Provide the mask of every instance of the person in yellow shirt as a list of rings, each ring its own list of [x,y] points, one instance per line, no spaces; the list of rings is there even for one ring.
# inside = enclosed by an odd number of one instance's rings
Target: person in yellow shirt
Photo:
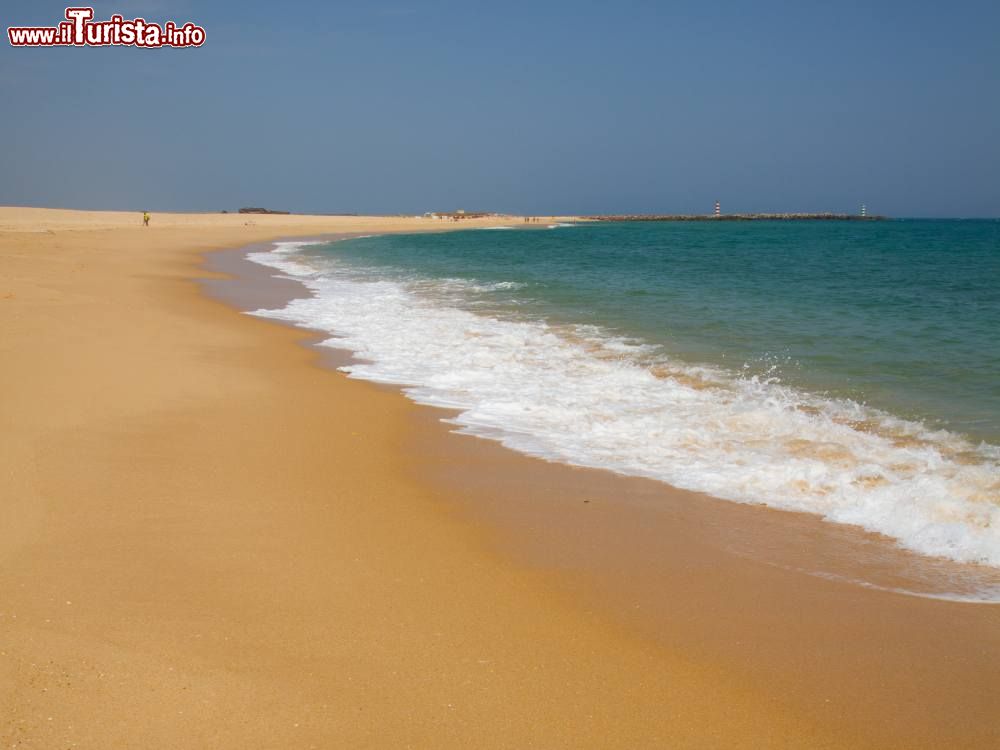
[[[150,216],[149,212],[143,212],[143,225],[148,227],[149,226]]]

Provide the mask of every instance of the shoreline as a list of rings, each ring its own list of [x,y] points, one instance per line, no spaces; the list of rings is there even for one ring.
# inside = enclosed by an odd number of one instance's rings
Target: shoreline
[[[741,214],[654,214],[598,215],[583,217],[588,220],[598,222],[732,222],[763,221],[883,221],[892,220],[888,216],[835,213],[745,213]]]
[[[757,510],[710,501],[654,504],[648,483],[543,462],[449,432],[437,413],[409,402],[394,391],[323,370],[306,331],[248,320],[202,294],[195,284],[204,252],[315,230],[264,228],[62,231],[0,238],[9,305],[3,332],[15,358],[2,383],[12,396],[6,472],[17,504],[5,509],[3,570],[5,719],[0,736],[43,746],[73,738],[92,744],[255,746],[575,746],[880,747],[991,746],[997,739],[999,619],[993,609],[899,597],[808,577],[726,553],[718,538],[724,519],[750,522]],[[654,571],[622,589],[639,563]],[[611,502],[628,484],[628,513]],[[800,538],[815,542],[818,528],[806,524]]]
[[[851,553],[852,565],[845,570],[815,570],[814,575],[831,577],[890,592],[961,602],[988,604],[1000,603],[1000,569],[987,564],[949,556],[947,549],[936,556],[935,551],[909,543],[906,536],[898,536],[878,523],[866,523],[862,520],[845,521],[827,514],[820,508],[806,509],[801,504],[768,498],[765,492],[747,496],[723,486],[719,492],[704,488],[706,483],[681,477],[681,483],[675,484],[668,471],[639,471],[624,461],[595,460],[593,454],[560,451],[558,443],[540,448],[509,439],[518,437],[521,429],[532,435],[530,425],[511,430],[505,422],[477,413],[474,395],[467,408],[448,412],[448,420],[462,433],[498,441],[516,452],[583,468],[589,467],[631,477],[646,476],[674,489],[684,488],[693,493],[704,493],[729,502],[806,514],[839,527],[848,526],[852,530],[841,532],[858,540],[847,547],[872,546],[873,552],[862,551],[861,558],[888,556],[898,558],[898,568],[914,575],[894,576],[860,572]],[[302,285],[297,292],[269,303],[250,294],[250,302],[240,307],[248,311],[259,310],[262,317],[316,332],[319,338],[330,338],[318,347],[319,351],[340,351],[338,342],[344,335],[357,341],[355,347],[365,348],[367,322],[360,321],[341,305],[342,320],[328,319],[323,307],[307,304],[310,313],[285,313],[286,303],[292,299],[324,298],[324,294],[314,292],[313,273],[307,270],[301,278],[295,269],[300,265],[294,258],[300,257],[308,262],[311,257],[321,258],[326,252],[313,253],[308,246],[317,244],[315,239],[302,243],[284,241],[276,244],[287,246],[269,259],[268,253],[254,252],[251,265],[242,264],[240,258],[250,253],[235,253],[232,271],[235,276],[250,274],[255,278],[253,289],[267,290],[268,274],[260,270],[264,266],[284,289],[290,282]],[[394,387],[419,404],[426,405],[461,403],[465,397],[459,392],[454,393],[455,403],[447,393],[435,395],[435,387],[430,387],[431,395],[422,392],[427,384],[419,361],[411,371],[408,364],[398,361],[386,371],[380,369],[384,362],[355,359],[350,376]],[[596,403],[589,403],[595,410],[589,417],[602,420],[613,418]],[[703,412],[686,414],[692,428],[697,429],[697,422],[711,417]],[[414,338],[412,351],[420,351],[420,334],[411,334]],[[452,347],[462,348],[461,337],[450,342]],[[408,372],[415,380],[400,379],[400,372]],[[759,435],[741,433],[742,439],[751,440]],[[687,360],[687,366],[700,367],[698,360]],[[417,247],[429,248],[429,243],[417,241]],[[606,451],[615,447],[601,442],[601,448]],[[519,385],[509,381],[507,387],[517,390]],[[488,313],[481,321],[488,323],[493,320]],[[356,303],[363,308],[365,301],[361,296]],[[906,519],[910,527],[917,526],[913,519]],[[478,323],[468,323],[472,330],[477,330]],[[378,319],[380,312],[376,309],[370,312]],[[476,413],[476,419],[468,420],[469,413]],[[280,259],[286,259],[292,264],[286,267]],[[720,433],[717,438],[724,440],[729,436]],[[801,566],[810,570],[808,559]],[[325,321],[317,329],[315,320]],[[838,411],[833,418],[845,418]],[[575,407],[587,410],[588,404]],[[353,292],[348,288],[343,293],[349,295]],[[884,414],[877,410],[873,417]],[[865,499],[853,498],[856,503]],[[487,424],[489,429],[478,429]],[[918,515],[916,520],[927,519]],[[351,239],[343,237],[329,240]]]
[[[925,558],[890,545],[888,539],[855,527],[839,526],[807,514],[739,504],[672,487],[661,482],[552,462],[515,452],[491,440],[459,434],[444,420],[456,411],[416,403],[408,450],[412,475],[437,490],[460,515],[490,529],[499,552],[533,568],[558,572],[561,587],[592,607],[613,612],[612,619],[668,647],[684,642],[684,650],[719,666],[745,662],[744,642],[733,628],[705,614],[732,608],[744,619],[735,630],[770,634],[756,649],[753,664],[744,663],[737,672],[742,684],[764,684],[805,713],[818,703],[834,700],[855,720],[896,726],[877,744],[891,747],[893,732],[907,733],[906,747],[918,747],[922,710],[909,715],[889,716],[903,693],[919,694],[911,667],[928,646],[892,644],[891,626],[880,643],[865,642],[863,622],[875,612],[901,630],[920,620],[936,622],[922,634],[925,639],[938,628],[961,626],[937,605],[984,609],[967,618],[971,629],[1000,623],[993,603],[937,600],[931,592],[907,592],[899,571],[911,565],[961,565]],[[835,644],[842,630],[856,633],[856,670],[883,666],[893,676],[879,675],[888,695],[856,694],[856,673],[828,679],[843,669],[844,651],[816,659],[814,639]],[[352,361],[350,351],[320,345],[330,334],[263,317],[269,323],[311,333],[305,344],[320,353],[320,365],[334,369]],[[236,276],[280,274],[245,258],[252,248],[231,252],[223,272]],[[812,599],[809,623],[775,623],[773,610],[792,616],[794,596]],[[789,674],[812,661],[811,669],[828,676],[819,688]],[[674,602],[665,600],[660,586],[685,592],[684,622],[677,622]],[[265,306],[251,293],[244,301],[244,311]],[[401,387],[360,381],[405,397]],[[710,576],[690,576],[690,568],[713,570]],[[834,735],[846,729],[835,719],[829,729]],[[843,614],[856,606],[868,611],[852,617]],[[933,680],[921,687],[930,695],[935,690]],[[294,297],[310,294],[302,285]],[[823,564],[840,573],[828,576]]]

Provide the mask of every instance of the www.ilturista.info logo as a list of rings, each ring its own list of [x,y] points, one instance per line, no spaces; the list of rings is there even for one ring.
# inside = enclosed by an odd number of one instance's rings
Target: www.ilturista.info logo
[[[148,22],[142,18],[127,20],[121,15],[112,15],[108,21],[93,22],[94,12],[91,7],[69,7],[64,10],[66,20],[52,27],[8,27],[7,33],[11,45],[17,47],[81,46],[131,46],[147,48],[172,47],[198,47],[205,43],[206,36],[205,29],[190,22],[180,25],[170,22],[162,24]]]

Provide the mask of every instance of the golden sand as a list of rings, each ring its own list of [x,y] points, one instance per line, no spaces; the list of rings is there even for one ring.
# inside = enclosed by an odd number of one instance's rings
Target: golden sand
[[[569,475],[602,498],[624,486],[450,435],[399,394],[317,367],[317,353],[299,345],[308,334],[236,314],[203,294],[194,281],[204,251],[293,235],[450,229],[425,218],[154,215],[148,230],[136,215],[0,208],[0,746],[28,748],[440,748],[935,747],[990,747],[997,736],[999,621],[991,610],[877,595],[749,565],[674,538],[673,555],[641,555],[664,544],[653,528],[595,504],[596,515],[566,514],[580,487],[549,491]],[[851,683],[877,700],[877,713],[822,702],[826,693],[840,699]],[[651,618],[643,619],[621,597],[650,606]],[[878,720],[895,706],[907,722]],[[945,656],[921,662],[931,647]],[[905,683],[920,688],[894,699]]]

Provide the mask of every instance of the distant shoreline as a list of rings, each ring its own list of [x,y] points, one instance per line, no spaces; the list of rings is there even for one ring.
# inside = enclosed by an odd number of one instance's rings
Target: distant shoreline
[[[593,221],[607,222],[618,221],[758,221],[773,220],[790,221],[813,220],[864,221],[884,221],[890,217],[878,215],[864,216],[852,214],[817,213],[753,213],[751,214],[693,215],[610,215],[588,216],[583,218]]]

